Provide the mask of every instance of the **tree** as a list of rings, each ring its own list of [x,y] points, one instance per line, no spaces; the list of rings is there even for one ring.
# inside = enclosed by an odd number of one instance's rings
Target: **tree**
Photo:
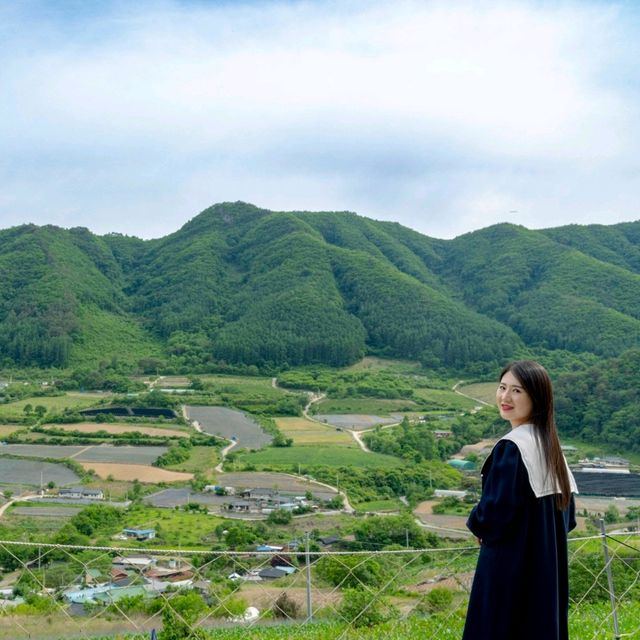
[[[42,419],[47,412],[47,410],[45,406],[41,405],[37,405],[34,410],[39,419]]]
[[[199,640],[204,639],[204,631],[196,626],[199,618],[208,608],[202,597],[194,591],[184,595],[177,595],[169,599],[163,610],[163,629],[158,635],[158,640]]]
[[[23,411],[26,415],[30,415],[33,411],[33,406],[29,403],[28,403],[24,406]]]

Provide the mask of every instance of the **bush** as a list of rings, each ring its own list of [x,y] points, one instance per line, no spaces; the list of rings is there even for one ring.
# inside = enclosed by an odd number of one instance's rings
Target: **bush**
[[[437,587],[428,593],[424,602],[426,609],[431,613],[441,612],[447,610],[451,605],[453,601],[453,594],[448,588]]]
[[[300,604],[292,598],[288,596],[286,592],[282,592],[272,607],[272,612],[275,618],[294,619],[300,616]]]
[[[339,613],[348,623],[355,627],[371,627],[382,623],[394,617],[397,617],[397,610],[393,607],[381,596],[372,594],[369,590],[361,589],[345,589],[343,600],[338,609]]]

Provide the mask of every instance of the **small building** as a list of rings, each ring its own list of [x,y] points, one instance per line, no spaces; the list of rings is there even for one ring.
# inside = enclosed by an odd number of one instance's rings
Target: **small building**
[[[256,547],[256,551],[261,552],[279,552],[283,550],[282,546],[269,545],[265,544],[261,544]]]
[[[434,436],[438,439],[442,439],[454,437],[452,431],[448,430],[434,430],[433,432]]]
[[[258,574],[259,577],[264,580],[273,580],[281,578],[289,574],[288,572],[281,568],[276,568],[271,567],[260,570]]]
[[[127,538],[132,538],[141,541],[153,539],[156,537],[156,530],[152,528],[127,528],[123,530],[123,535]]]
[[[141,571],[150,567],[155,563],[155,559],[145,556],[117,556],[112,561],[112,567],[120,570],[133,569]]]
[[[104,492],[100,489],[89,489],[81,487],[75,487],[71,488],[61,489],[58,492],[58,497],[70,499],[79,499],[102,500],[104,499]]]
[[[319,538],[318,537],[318,541],[324,546],[329,546],[336,543],[340,541],[340,538],[337,536],[328,536]]]
[[[272,501],[277,494],[277,492],[271,489],[265,488],[251,488],[253,489],[248,489],[241,492],[241,497],[245,499],[265,501]]]
[[[225,504],[226,509],[230,511],[242,513],[246,513],[250,512],[255,505],[253,502],[246,500],[235,500]]]

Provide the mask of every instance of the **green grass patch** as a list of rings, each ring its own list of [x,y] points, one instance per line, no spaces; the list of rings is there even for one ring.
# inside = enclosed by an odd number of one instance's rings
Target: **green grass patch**
[[[485,402],[491,405],[494,405],[496,401],[496,396],[497,382],[486,382],[484,383],[475,383],[458,387],[458,391],[478,400]]]
[[[390,413],[419,411],[419,405],[414,401],[402,399],[349,398],[343,399],[326,399],[314,405],[314,413],[323,414],[373,414],[383,416],[389,415]]]
[[[450,390],[427,388],[419,388],[414,391],[416,397],[420,399],[428,408],[441,409],[447,411],[469,411],[479,404],[474,400],[462,396]]]
[[[201,472],[207,477],[211,477],[215,467],[220,461],[218,449],[214,447],[194,446],[191,450],[190,456],[186,461],[165,467],[170,470],[177,471],[181,471],[191,473]]]
[[[332,447],[328,446],[304,447],[297,447],[276,448],[271,447],[255,452],[238,455],[238,461],[244,464],[250,464],[262,469],[267,466],[289,466],[301,463],[308,465],[321,465],[337,467],[392,468],[403,467],[403,462],[392,456],[374,453],[365,453],[360,448]]]
[[[9,418],[13,416],[17,416],[24,417],[24,407],[29,404],[33,408],[40,405],[46,408],[48,412],[62,412],[65,408],[76,409],[88,408],[96,405],[97,401],[97,397],[88,396],[84,396],[77,394],[67,394],[59,396],[38,396],[20,400],[6,404],[0,404],[0,417]],[[108,398],[109,396],[101,394],[100,398]]]
[[[378,501],[363,502],[353,505],[357,512],[363,513],[368,512],[392,512],[400,510],[403,506],[401,502],[397,500],[376,500]]]
[[[219,539],[215,534],[215,529],[224,519],[203,513],[189,512],[179,509],[164,509],[156,508],[146,505],[134,505],[126,514],[123,526],[128,527],[138,526],[156,528],[157,538],[141,544],[151,547],[165,546],[177,548],[194,549],[208,548]],[[113,541],[115,546],[131,546],[131,541]]]

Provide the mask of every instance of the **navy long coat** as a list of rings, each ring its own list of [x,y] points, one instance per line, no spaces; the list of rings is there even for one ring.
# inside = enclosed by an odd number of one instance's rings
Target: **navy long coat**
[[[482,541],[470,598],[463,640],[567,640],[568,592],[567,533],[575,527],[575,510],[573,496],[569,510],[564,512],[556,510],[554,495],[537,498],[530,486],[528,474],[517,446],[508,440],[501,440],[494,448],[483,468],[482,498],[468,518],[467,527]]]

